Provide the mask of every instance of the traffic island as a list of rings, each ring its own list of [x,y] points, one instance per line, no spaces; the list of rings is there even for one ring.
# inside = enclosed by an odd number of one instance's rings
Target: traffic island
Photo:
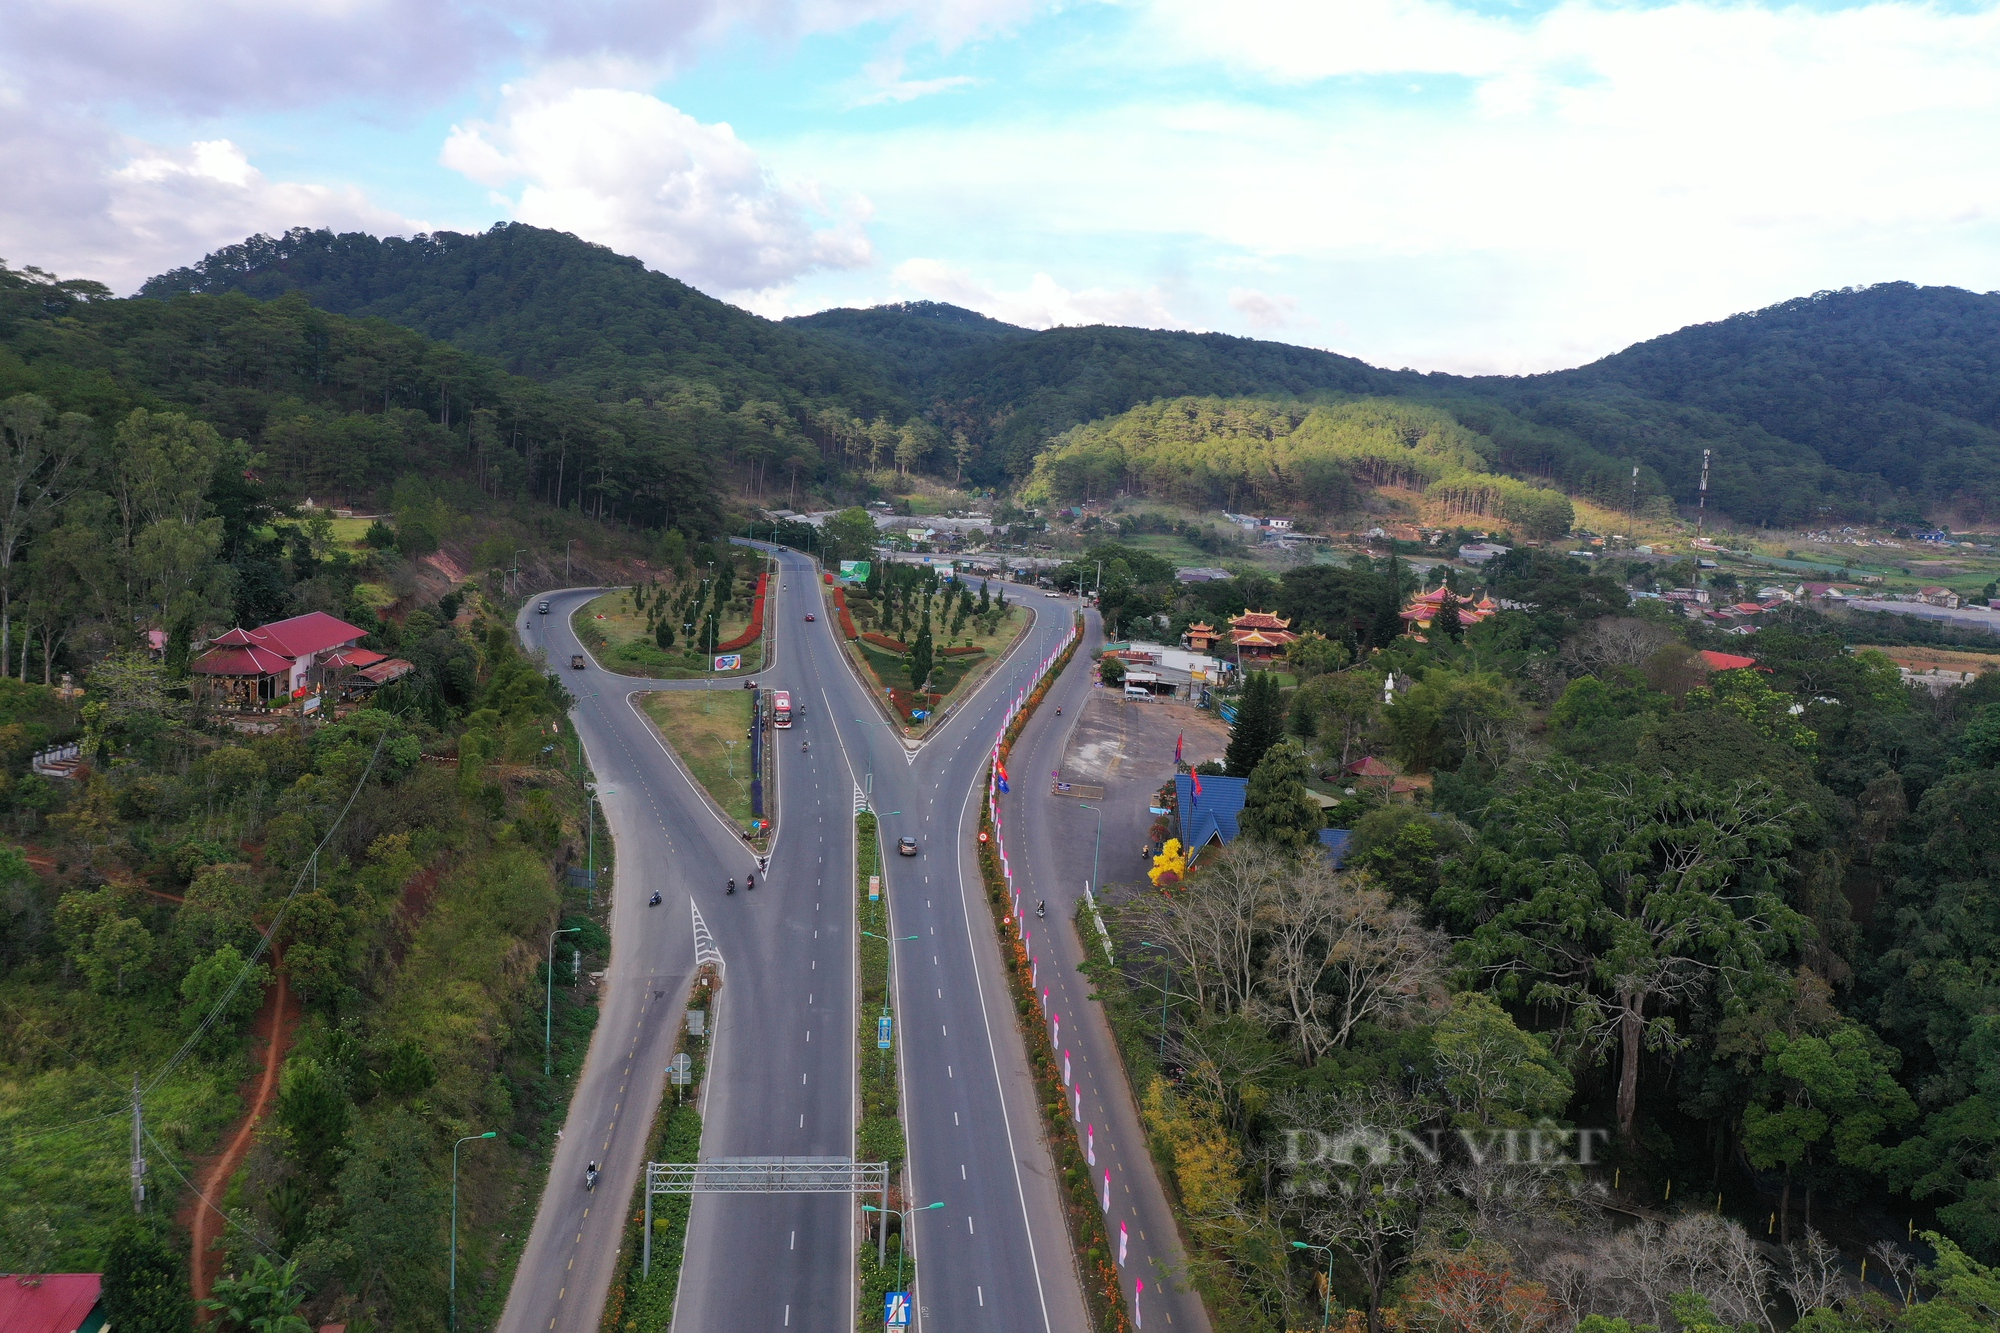
[[[753,829],[751,729],[754,691],[740,689],[659,691],[643,695],[640,706],[676,757],[717,809],[740,830]]]
[[[866,810],[855,817],[857,954],[859,996],[858,1066],[860,1101],[855,1161],[889,1163],[892,1213],[906,1205],[900,1177],[905,1151],[890,983],[892,933],[886,886],[882,882],[882,857],[877,816]],[[862,1333],[883,1327],[884,1302],[889,1291],[910,1291],[915,1281],[915,1263],[904,1251],[904,1234],[879,1211],[867,1212],[857,1264],[859,1284],[856,1329]]]

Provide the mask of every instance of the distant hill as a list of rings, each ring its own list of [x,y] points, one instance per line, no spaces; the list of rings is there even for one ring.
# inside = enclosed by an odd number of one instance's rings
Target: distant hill
[[[1602,446],[1616,440],[1663,469],[1684,499],[1698,476],[1700,446],[1715,447],[1730,490],[1796,493],[1811,485],[1824,492],[1821,503],[1852,511],[1950,503],[1970,516],[2000,514],[2000,294],[1896,282],[1813,295],[1654,338],[1578,369],[1509,381],[1477,381],[1476,388],[1510,399],[1531,417],[1572,430]],[[1747,493],[1722,502],[1733,511],[1754,507]]]
[[[140,295],[160,299],[178,292],[240,292],[266,300],[295,290],[317,308],[342,315],[382,318],[498,361],[512,372],[609,402],[669,396],[679,381],[712,385],[730,411],[750,399],[797,405],[835,402],[869,417],[887,412],[901,419],[910,410],[874,361],[834,341],[808,336],[720,301],[631,258],[560,232],[510,222],[477,234],[439,232],[407,239],[297,228],[279,237],[257,236],[146,282]]]
[[[264,299],[295,291],[324,311],[385,319],[500,361],[508,370],[606,402],[673,400],[768,419],[758,402],[778,403],[825,454],[856,457],[857,419],[901,423],[920,411],[938,427],[918,464],[950,473],[963,443],[967,479],[1000,486],[1026,479],[1057,436],[1149,403],[1192,397],[1289,403],[1411,397],[1448,412],[1480,437],[1492,468],[1617,507],[1633,501],[1631,468],[1639,467],[1638,502],[1693,504],[1705,449],[1712,454],[1710,509],[1745,522],[1792,527],[1844,517],[1913,520],[1935,512],[1964,520],[2000,516],[2000,295],[1898,283],[1821,294],[1664,335],[1577,369],[1528,377],[1467,377],[1384,370],[1326,351],[1224,335],[1100,326],[1029,331],[950,304],[918,301],[767,321],[571,235],[508,223],[476,236],[445,232],[406,240],[300,229],[227,248],[148,283],[141,294],[241,292]]]

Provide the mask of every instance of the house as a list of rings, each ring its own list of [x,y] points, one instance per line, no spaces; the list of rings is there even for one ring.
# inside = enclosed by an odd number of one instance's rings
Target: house
[[[352,674],[365,689],[412,671],[412,664],[359,647],[359,640],[367,631],[321,612],[312,612],[247,630],[237,627],[212,640],[208,649],[189,667],[211,698],[229,706],[255,706],[320,692],[331,683],[345,681]]]
[[[1351,829],[1320,829],[1317,836],[1335,870],[1343,868],[1344,860],[1351,837]]]
[[[1755,668],[1756,662],[1754,657],[1723,653],[1715,650],[1702,650],[1699,655],[1711,670],[1718,671]]]
[[[1248,610],[1229,620],[1231,645],[1236,649],[1239,661],[1264,662],[1283,656],[1288,646],[1299,639],[1299,635],[1288,630],[1289,620],[1265,611]]]
[[[1202,583],[1218,581],[1226,581],[1234,577],[1229,570],[1218,567],[1177,567],[1176,572],[1176,580],[1180,583]]]
[[[100,1306],[102,1275],[91,1273],[46,1274],[32,1280],[16,1276],[0,1283],[0,1328],[9,1333],[98,1333],[108,1322]]]
[[[1501,544],[1483,541],[1459,546],[1458,555],[1461,560],[1471,564],[1482,564],[1491,559],[1509,553],[1512,548]]]
[[[1238,818],[1247,798],[1248,779],[1211,774],[1179,774],[1175,777],[1178,820],[1183,847],[1191,854],[1213,843],[1227,844],[1234,841],[1239,832]],[[1201,785],[1199,795],[1194,791],[1197,779]]]
[[[1958,609],[1962,604],[1962,598],[1956,593],[1945,586],[1920,588],[1916,597],[1920,602],[1950,609]]]

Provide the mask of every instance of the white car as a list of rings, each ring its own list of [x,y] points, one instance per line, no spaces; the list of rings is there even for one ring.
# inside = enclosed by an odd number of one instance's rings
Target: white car
[[[1051,599],[1058,598],[1062,595],[1057,591],[1050,590],[1044,593],[1045,598],[1049,598]]]

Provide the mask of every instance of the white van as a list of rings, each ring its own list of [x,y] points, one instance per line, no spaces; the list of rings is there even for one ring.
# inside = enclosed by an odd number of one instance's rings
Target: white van
[[[1143,686],[1128,683],[1124,687],[1123,692],[1125,699],[1148,699],[1152,697],[1151,691]]]

